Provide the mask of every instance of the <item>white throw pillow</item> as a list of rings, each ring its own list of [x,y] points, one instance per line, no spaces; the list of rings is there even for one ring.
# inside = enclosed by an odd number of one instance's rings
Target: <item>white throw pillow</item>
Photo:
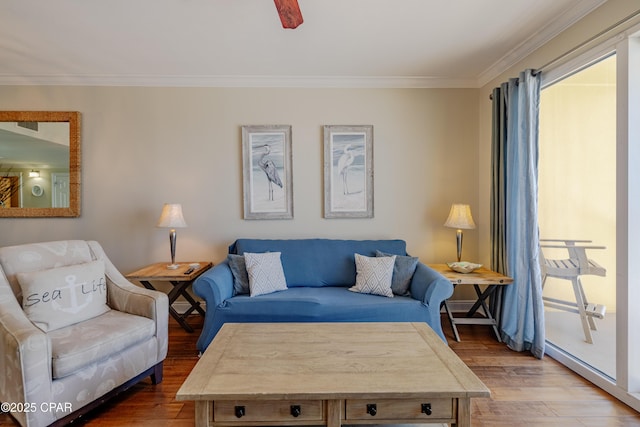
[[[244,253],[246,267],[249,280],[250,296],[252,297],[287,289],[287,286],[280,257],[281,252],[270,252],[266,253]]]
[[[393,293],[391,287],[396,256],[376,257],[367,257],[359,254],[355,254],[356,274],[356,285],[348,289],[351,291],[389,297],[393,297]]]
[[[34,272],[18,273],[17,278],[23,294],[22,306],[26,315],[37,327],[46,332],[58,329],[96,317],[110,310],[107,304],[107,291],[104,262],[99,260],[87,263]]]

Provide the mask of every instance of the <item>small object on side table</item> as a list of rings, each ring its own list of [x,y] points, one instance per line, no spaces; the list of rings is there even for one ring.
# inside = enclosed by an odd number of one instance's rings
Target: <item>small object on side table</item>
[[[126,275],[127,279],[139,281],[146,289],[157,290],[150,282],[169,282],[174,286],[168,294],[169,302],[169,312],[174,319],[188,332],[194,332],[193,328],[186,322],[186,317],[195,311],[204,316],[205,312],[201,305],[200,301],[195,300],[192,295],[187,292],[187,287],[199,276],[214,265],[210,262],[203,262],[187,264],[182,264],[176,269],[166,269],[166,262],[162,262],[149,265],[141,269]],[[188,301],[191,306],[188,310],[181,314],[176,311],[172,305],[181,294]]]
[[[482,264],[477,264],[469,262],[464,261],[462,262],[455,262],[447,263],[448,267],[452,270],[456,272],[465,274],[470,273],[479,268],[482,267]]]
[[[443,303],[451,325],[456,341],[460,342],[460,339],[456,325],[464,324],[491,325],[498,340],[501,341],[500,334],[498,329],[499,319],[499,315],[501,308],[501,294],[495,292],[498,287],[508,285],[514,282],[512,278],[493,271],[483,267],[479,267],[470,273],[459,273],[453,270],[446,264],[427,264],[433,269],[437,271],[448,279],[454,286],[461,285],[473,285],[475,291],[477,296],[477,300],[466,314],[465,317],[453,317],[448,304],[448,300]],[[485,301],[490,297],[492,298],[491,305],[495,307],[496,319],[492,314]],[[485,316],[480,318],[474,316],[477,311],[481,306],[484,311]],[[487,285],[485,289],[481,290],[480,285]]]

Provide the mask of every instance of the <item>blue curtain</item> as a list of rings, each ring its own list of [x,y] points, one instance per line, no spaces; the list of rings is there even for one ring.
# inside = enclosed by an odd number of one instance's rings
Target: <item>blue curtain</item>
[[[516,79],[511,79],[494,90],[492,96],[493,104],[492,177],[491,202],[492,269],[514,278],[514,284],[504,287],[502,298],[502,312],[500,316],[500,329],[503,340],[512,349],[518,351],[530,350],[535,357],[542,358],[544,354],[545,339],[541,276],[539,260],[538,211],[538,125],[540,86],[540,74],[527,69]]]

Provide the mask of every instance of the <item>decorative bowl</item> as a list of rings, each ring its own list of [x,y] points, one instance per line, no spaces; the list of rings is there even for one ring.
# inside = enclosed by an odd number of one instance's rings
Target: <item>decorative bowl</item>
[[[447,263],[448,267],[452,270],[461,273],[470,273],[479,268],[482,267],[482,264],[477,264],[469,262],[450,262],[452,263]]]

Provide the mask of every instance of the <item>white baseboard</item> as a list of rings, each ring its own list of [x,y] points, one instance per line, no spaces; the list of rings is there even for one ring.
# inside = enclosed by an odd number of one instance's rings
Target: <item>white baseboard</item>
[[[468,312],[475,302],[474,300],[448,300],[447,303],[451,312],[459,313],[457,312]],[[444,312],[444,306],[440,311]]]
[[[187,311],[191,306],[189,302],[187,301],[182,301],[178,300],[173,303],[172,306],[178,313],[183,313]],[[202,308],[206,311],[206,302],[204,301],[200,301],[200,304]],[[191,314],[195,313],[198,314],[195,311]]]

